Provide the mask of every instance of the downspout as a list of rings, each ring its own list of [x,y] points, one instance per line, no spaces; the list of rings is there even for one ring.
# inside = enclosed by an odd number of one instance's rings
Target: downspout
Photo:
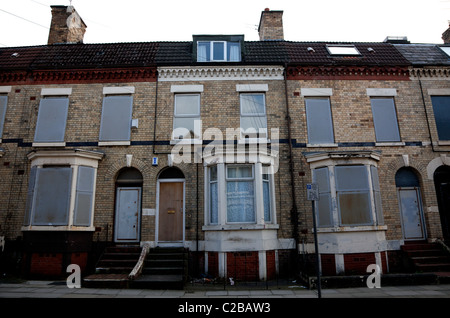
[[[298,210],[296,200],[295,186],[294,167],[291,131],[291,119],[289,107],[288,89],[287,72],[287,63],[285,63],[284,68],[285,95],[286,103],[286,114],[288,134],[289,154],[289,163],[291,182],[291,188],[292,202],[293,204],[291,212],[291,221],[293,225],[293,234],[295,242],[295,250],[298,251],[299,236],[298,233]]]

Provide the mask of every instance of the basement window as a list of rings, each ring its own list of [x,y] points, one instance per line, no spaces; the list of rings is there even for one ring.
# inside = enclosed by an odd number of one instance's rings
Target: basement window
[[[331,55],[342,56],[357,56],[361,55],[360,53],[354,45],[327,45],[326,47],[328,51]]]

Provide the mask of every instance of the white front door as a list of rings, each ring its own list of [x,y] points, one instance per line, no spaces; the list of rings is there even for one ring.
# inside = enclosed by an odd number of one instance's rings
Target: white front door
[[[116,195],[116,205],[115,228],[115,242],[138,242],[140,238],[140,213],[141,205],[140,201],[141,195],[141,188],[137,187],[118,187]]]

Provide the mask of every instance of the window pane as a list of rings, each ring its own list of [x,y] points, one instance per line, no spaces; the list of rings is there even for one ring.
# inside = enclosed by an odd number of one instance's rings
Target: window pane
[[[322,193],[328,192],[330,191],[329,180],[328,171],[328,167],[324,167],[322,168],[318,168],[314,170],[314,177],[315,181],[318,185],[319,189],[319,192]]]
[[[228,166],[227,169],[227,178],[252,178],[253,176],[252,170],[252,166]]]
[[[336,182],[336,186],[338,191],[349,190],[369,190],[367,171],[365,166],[335,166]]]
[[[266,222],[270,222],[271,220],[271,213],[270,190],[270,186],[269,182],[264,180],[263,183],[263,192],[264,212],[264,221]]]
[[[36,187],[35,185],[35,193],[33,225],[68,225],[68,220],[72,172],[72,168],[41,168],[43,169],[38,169]]]
[[[327,48],[332,55],[360,55],[359,51],[353,46],[327,46]]]
[[[130,136],[132,113],[132,102],[133,100],[131,96],[108,96],[104,98],[103,105],[101,122],[100,137],[99,137],[101,141],[130,141]]]
[[[397,119],[394,102],[393,98],[372,98],[371,101],[373,117],[374,124],[375,128],[376,140],[379,142],[391,142],[400,141],[400,137]]]
[[[227,181],[227,222],[255,222],[254,199],[254,190],[253,181]]]
[[[381,200],[380,187],[379,183],[378,170],[376,167],[372,166],[371,167],[372,184],[374,196],[375,209],[377,220],[377,224],[379,225],[383,225],[384,223],[384,219]]]
[[[200,96],[198,95],[175,95],[175,115],[178,116],[199,116],[200,114]]]
[[[30,171],[29,184],[28,183],[27,199],[25,213],[24,224],[25,226],[30,225],[31,220],[31,216],[33,204],[33,200],[35,184],[36,181],[37,167],[32,167]]]
[[[331,214],[331,197],[329,193],[324,193],[326,194],[319,194],[318,209],[318,213],[317,217],[318,225],[319,227],[323,227],[332,226],[333,224]]]
[[[40,103],[34,141],[37,142],[63,142],[64,140],[67,116],[69,102],[68,98],[43,98]]]
[[[340,213],[341,221],[341,225],[356,225],[371,224],[370,201],[369,192],[347,192],[343,193],[338,193],[338,202]]]
[[[76,226],[90,226],[92,209],[93,189],[95,172],[94,168],[88,167],[80,166],[78,170],[78,177],[77,184],[75,205],[74,224]]]
[[[265,95],[263,94],[241,94],[240,96],[241,108],[241,114],[244,115],[265,115]]]
[[[0,138],[2,138],[3,129],[4,125],[5,116],[7,107],[7,96],[0,96]]]
[[[225,43],[223,42],[213,42],[213,60],[216,61],[221,61],[225,60],[224,50],[225,48]]]
[[[434,115],[438,132],[439,140],[450,140],[450,96],[432,96],[431,98],[433,107]]]
[[[237,62],[241,60],[241,56],[240,43],[238,42],[229,42],[227,43],[228,47],[228,61],[235,62]]]
[[[217,224],[218,222],[218,186],[217,182],[213,182],[215,183],[210,183],[210,196],[209,201],[210,199],[210,223],[213,224]]]
[[[330,102],[328,98],[305,98],[306,108],[307,121],[308,133],[308,140],[310,144],[333,143],[334,141],[334,137],[332,121]]]
[[[198,42],[197,51],[197,61],[200,62],[205,62],[210,61],[210,42]]]
[[[211,166],[209,169],[210,173],[209,175],[210,177],[210,181],[217,181],[217,166]]]

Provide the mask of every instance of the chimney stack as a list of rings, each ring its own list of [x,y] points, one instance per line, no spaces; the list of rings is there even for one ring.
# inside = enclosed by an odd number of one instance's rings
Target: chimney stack
[[[272,11],[267,7],[261,14],[260,22],[258,30],[260,39],[260,41],[273,40],[284,40],[283,21],[282,22],[283,11]]]
[[[86,30],[87,26],[76,11],[73,6],[51,6],[52,12],[52,17],[48,41],[48,45],[66,43],[83,43],[84,34]]]
[[[449,28],[442,34],[442,38],[444,42],[444,44],[450,44],[450,20],[449,22]]]

